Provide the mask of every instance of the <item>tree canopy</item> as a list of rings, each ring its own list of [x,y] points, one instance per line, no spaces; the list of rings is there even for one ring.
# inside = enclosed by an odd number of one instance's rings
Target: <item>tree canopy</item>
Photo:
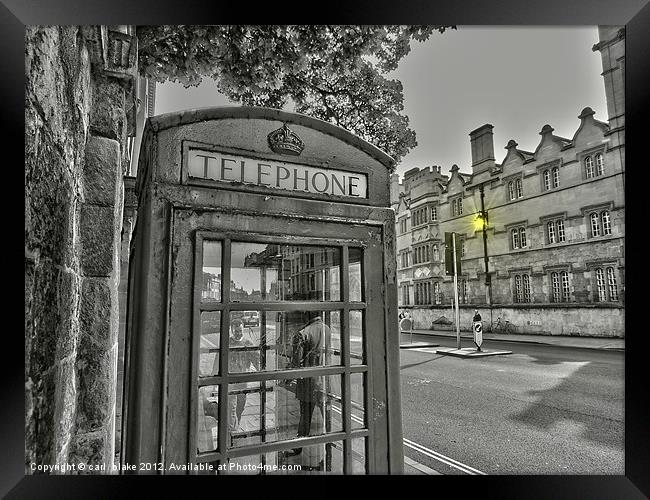
[[[387,79],[386,74],[396,69],[400,60],[409,53],[411,41],[425,41],[434,31],[443,32],[450,26],[327,26],[303,25],[281,26],[237,25],[211,26],[139,26],[137,30],[140,74],[160,82],[179,82],[187,87],[199,85],[205,76],[216,80],[219,91],[233,101],[245,105],[281,108],[292,104],[294,110],[338,125],[379,147],[398,161],[417,145],[415,132],[409,128],[409,119],[403,112],[403,88],[400,81]]]

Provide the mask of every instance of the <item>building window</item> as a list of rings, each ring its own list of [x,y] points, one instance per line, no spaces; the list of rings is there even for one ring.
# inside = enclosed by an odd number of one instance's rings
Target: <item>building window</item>
[[[512,249],[516,249],[523,248],[527,247],[526,231],[524,227],[520,227],[518,228],[514,228],[510,230],[511,235],[511,239]]]
[[[422,283],[415,283],[415,305],[427,305],[431,303],[431,282],[424,282]]]
[[[551,189],[551,174],[550,170],[545,170],[543,173],[544,185],[544,189],[547,191]]]
[[[560,242],[564,242],[565,240],[565,232],[564,221],[560,219],[560,220],[555,221],[555,224],[557,229],[558,241]]]
[[[462,197],[459,197],[452,200],[452,216],[462,215],[463,211],[462,201]]]
[[[570,288],[569,287],[569,273],[565,271],[562,271],[562,301],[565,302],[569,302],[569,296],[571,292]]]
[[[435,304],[441,304],[440,282],[435,282],[434,285],[434,298]]]
[[[555,223],[552,221],[547,223],[548,242],[551,243],[555,243],[557,242],[557,238],[555,228]]]
[[[434,222],[438,220],[437,213],[437,207],[433,206],[435,207],[431,207],[431,221],[435,221]]]
[[[403,305],[408,305],[410,304],[409,297],[409,287],[408,285],[404,285],[403,287],[402,285],[402,301]]]
[[[608,282],[609,300],[614,301],[618,300],[618,295],[616,279],[614,270],[611,266],[606,269]]]
[[[523,301],[526,302],[531,302],[530,285],[530,279],[529,275],[525,274],[522,276],[523,286]]]
[[[597,301],[601,302],[608,301],[618,301],[618,293],[615,268],[611,267],[607,267],[605,268],[597,268],[595,269]]]
[[[465,241],[464,239],[460,239],[461,253],[461,258],[466,256],[466,248]]]
[[[586,178],[590,178],[594,177],[594,170],[593,159],[591,156],[587,156],[584,160]]]
[[[511,230],[512,248],[516,249],[520,248],[519,236],[519,232],[518,229],[513,229]]]
[[[564,302],[570,302],[570,290],[569,275],[567,271],[559,271],[551,273],[552,294],[551,301],[555,303]]]
[[[585,175],[587,179],[603,175],[604,173],[604,157],[602,153],[596,153],[593,157],[590,155],[585,157],[583,161],[585,169]]]
[[[560,186],[559,169],[559,167],[554,167],[552,170],[552,182],[553,188],[556,188]]]
[[[514,302],[519,303],[527,303],[531,302],[531,296],[530,275],[526,274],[515,274],[514,277],[514,291],[513,296]]]
[[[509,200],[514,200],[514,199],[523,197],[523,185],[521,179],[517,179],[512,181],[508,182],[508,196]]]
[[[433,247],[433,260],[437,262],[438,260],[439,262],[440,258],[439,248],[437,244],[434,244]]]
[[[605,211],[601,212],[601,217],[602,231],[603,235],[611,235],[611,231],[610,216],[609,211],[605,210]]]
[[[543,186],[545,191],[547,191],[559,187],[560,184],[559,179],[559,167],[552,167],[554,168],[543,170]]]
[[[552,292],[552,302],[561,302],[561,295],[560,280],[559,273],[555,272],[551,274]]]
[[[405,268],[409,267],[409,253],[406,251],[405,251],[401,253],[401,267],[404,268]]]
[[[597,237],[601,235],[600,226],[599,214],[594,212],[590,214],[591,232],[591,236],[593,237]]]
[[[403,234],[407,232],[407,222],[406,218],[402,218],[399,222],[400,234]]]
[[[564,222],[561,218],[557,220],[547,222],[547,233],[548,243],[550,244],[554,243],[565,242],[565,235]]]
[[[591,231],[591,237],[597,237],[603,235],[611,235],[612,233],[610,212],[608,210],[604,210],[601,212],[591,212],[589,215],[589,219]]]
[[[604,161],[603,154],[598,152],[595,156],[596,170],[596,176],[599,176],[604,174]]]

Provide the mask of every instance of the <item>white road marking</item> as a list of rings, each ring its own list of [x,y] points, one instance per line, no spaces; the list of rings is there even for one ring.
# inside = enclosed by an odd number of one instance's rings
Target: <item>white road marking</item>
[[[404,445],[415,450],[422,454],[456,469],[469,475],[487,475],[487,474],[428,448],[416,442],[404,438],[403,441]],[[408,463],[407,459],[411,461],[410,465],[421,470],[427,469],[433,472],[426,472],[429,474],[439,474],[438,472],[423,465],[405,456],[405,462]],[[351,415],[352,420],[363,425],[364,423],[363,419],[355,415]],[[333,404],[332,408],[339,413],[341,413],[341,409]],[[417,467],[413,464],[419,464],[422,468]]]
[[[405,439],[403,440],[405,445],[429,457],[470,475],[487,475],[487,474],[439,453],[411,440]]]

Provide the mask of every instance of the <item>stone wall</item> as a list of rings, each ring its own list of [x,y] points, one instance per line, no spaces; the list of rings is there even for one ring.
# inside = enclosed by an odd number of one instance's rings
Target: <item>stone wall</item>
[[[60,464],[83,463],[105,466],[110,471],[114,453],[115,386],[117,359],[119,252],[122,221],[122,170],[128,118],[129,79],[118,74],[115,61],[109,62],[111,34],[105,28],[65,26],[35,27],[26,27],[25,160],[25,450],[26,473],[31,473],[30,464]]]
[[[496,305],[492,310],[492,319],[495,324],[500,316],[502,322],[509,321],[513,327],[511,333],[533,335],[556,335],[625,338],[625,325],[624,308],[620,306],[590,305],[541,305],[527,304],[505,307]],[[419,307],[402,307],[411,314],[414,329],[455,330],[454,317],[451,307],[433,306]],[[471,331],[471,324],[475,308],[479,309],[486,332],[489,331],[490,311],[486,306],[466,306],[460,305],[460,330]],[[447,321],[440,321],[443,316]]]

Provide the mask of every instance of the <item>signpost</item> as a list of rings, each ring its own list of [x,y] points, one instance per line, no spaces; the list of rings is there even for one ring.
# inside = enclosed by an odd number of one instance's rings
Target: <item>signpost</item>
[[[472,325],[473,329],[474,339],[474,343],[477,345],[478,351],[481,351],[482,337],[482,321],[473,321]]]

